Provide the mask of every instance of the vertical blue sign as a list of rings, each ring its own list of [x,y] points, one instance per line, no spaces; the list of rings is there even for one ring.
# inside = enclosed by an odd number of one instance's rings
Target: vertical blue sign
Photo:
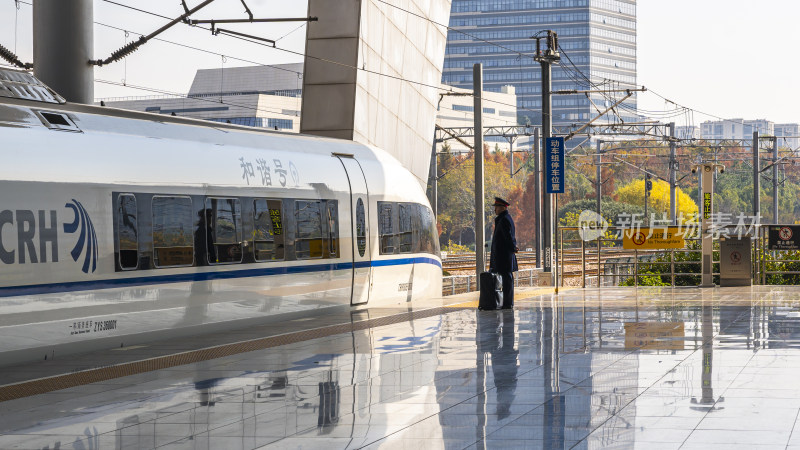
[[[546,139],[545,148],[545,167],[546,193],[564,193],[565,170],[564,161],[565,156],[564,137],[552,137]]]

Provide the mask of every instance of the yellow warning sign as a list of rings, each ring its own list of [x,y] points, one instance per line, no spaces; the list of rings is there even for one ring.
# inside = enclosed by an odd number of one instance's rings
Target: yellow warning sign
[[[645,249],[679,249],[685,246],[684,234],[686,230],[683,230],[679,227],[648,228],[630,229],[623,231],[623,248],[640,250]]]
[[[709,192],[705,192],[703,199],[703,218],[707,220],[711,220],[712,210],[712,194]]]

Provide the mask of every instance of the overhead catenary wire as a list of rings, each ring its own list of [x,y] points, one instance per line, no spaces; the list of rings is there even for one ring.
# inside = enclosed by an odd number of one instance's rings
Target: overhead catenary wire
[[[303,73],[275,65],[256,62],[242,58],[225,55],[215,52],[185,44],[176,42],[157,37],[152,39],[187,48],[220,56],[225,56],[232,59],[253,64],[270,67],[277,69],[302,75]],[[153,16],[168,20],[172,20],[172,18],[167,16],[150,11],[128,5],[111,0],[101,0],[104,2]],[[259,45],[263,45],[263,43],[252,41],[243,37],[226,35],[226,36]],[[301,26],[281,37],[281,39],[306,25],[304,22]],[[212,29],[198,25],[191,26],[193,27],[209,31]],[[105,24],[94,22],[107,27],[114,28],[124,31],[120,28]],[[134,32],[142,37],[142,33]],[[271,48],[271,46],[266,46]]]
[[[432,85],[427,83],[411,80],[398,76],[396,76],[336,61],[333,61],[325,58],[308,55],[295,51],[250,40],[236,36],[224,35],[226,36],[243,40],[254,44],[261,45],[280,51],[329,63],[352,69],[358,70],[376,75],[394,79],[416,85],[435,89],[446,92],[451,92],[453,88],[444,88],[440,85]],[[172,20],[170,17],[148,11],[111,0],[102,0],[102,1],[139,12],[170,20]],[[526,108],[521,108],[517,105],[494,101],[495,104],[507,106],[525,111],[536,112],[537,110]],[[193,27],[210,30],[199,25],[193,25]],[[521,55],[531,57],[531,56],[524,53],[513,51]],[[430,20],[418,15],[411,13],[416,16],[430,21]],[[489,40],[485,42],[491,43]]]
[[[442,27],[450,31],[454,31],[469,37],[474,40],[486,43],[497,47],[518,55],[533,58],[533,55],[518,51],[489,40],[483,39],[478,37],[423,16],[396,5],[394,5],[385,0],[376,0],[381,3],[404,12],[408,14]],[[360,68],[318,57],[308,56],[302,53],[278,47],[275,47],[276,50],[287,52],[301,56],[307,57],[325,62],[341,65],[346,67],[364,71],[382,76],[386,76],[422,86],[443,90],[440,86],[432,86],[428,84],[405,79],[369,70],[364,68]],[[670,100],[651,89],[649,91],[662,98],[692,113],[697,112],[707,116],[716,118],[720,120],[730,121],[719,116],[702,111],[697,109],[684,106]],[[110,0],[102,0],[102,1],[128,8],[170,20],[168,16],[161,15]],[[577,72],[592,85],[596,87],[601,86],[593,82],[578,69]],[[515,107],[519,110],[535,112],[536,110],[515,105],[506,105]],[[572,62],[567,53],[567,59],[571,64]],[[629,107],[623,103],[622,109]],[[563,47],[559,46],[560,50],[564,52]]]
[[[152,32],[147,35],[140,36],[138,40],[134,41],[115,51],[111,55],[105,59],[90,60],[89,62],[94,65],[100,66],[115,62],[129,55],[135,51],[149,40],[160,34],[170,28],[179,23],[185,23],[185,20],[192,14],[207,6],[215,0],[205,0],[191,9],[186,9],[185,13],[177,17],[172,19],[165,25]],[[185,8],[185,3],[183,3]]]
[[[194,46],[161,38],[154,38],[151,40],[157,41],[208,54],[222,57],[223,56],[229,59],[265,67],[269,67],[278,70],[302,75],[302,72],[297,71],[276,65],[268,64],[243,58],[221,53],[206,49]],[[120,27],[115,26],[100,22],[96,22],[94,24],[113,29],[138,35],[142,35],[142,33],[124,29]]]
[[[497,47],[518,55],[532,58],[534,56],[499,44],[495,42],[480,38],[471,34],[440,23],[383,0],[376,0],[390,7],[395,8],[449,30],[454,31],[469,37],[474,40],[486,43]],[[434,88],[438,90],[448,90],[439,86],[435,86],[428,84],[369,70],[365,68],[360,68],[335,61],[328,60],[324,58],[309,56],[302,53],[278,47],[274,49],[281,51],[322,61],[372,73],[381,76],[385,76],[406,82],[426,87]],[[674,112],[663,112],[661,118],[675,117],[678,115],[677,111],[684,111],[689,114],[700,113],[704,115],[726,121],[730,121],[719,116],[692,108],[683,106],[665,97],[651,89],[649,90],[658,96],[682,109]],[[116,5],[136,11],[169,20],[173,20],[170,17],[132,6],[111,0],[101,0],[107,3]],[[639,113],[643,112],[655,115],[659,112],[642,110],[637,108],[633,108],[623,103],[619,108]],[[572,62],[567,52],[566,54],[567,60],[576,68],[575,72],[579,74],[593,86],[597,87],[603,85],[594,83],[579,70]],[[538,111],[529,108],[506,104],[506,106],[514,107],[521,111],[529,111],[533,112]],[[243,58],[239,58],[231,57],[241,61],[267,66],[274,67],[266,64],[249,61]],[[247,39],[234,36],[229,37],[237,38],[249,42],[261,45],[261,43],[255,42]],[[193,47],[183,44],[171,42],[176,45],[180,45],[189,48]],[[30,3],[19,0],[19,3],[26,4]],[[302,25],[288,34],[290,34],[306,24]],[[608,98],[606,93],[599,93]],[[199,49],[195,48],[196,50],[205,51],[204,49]],[[610,82],[606,79],[603,84]],[[280,70],[284,68],[275,67]],[[570,72],[567,69],[565,73]],[[562,51],[564,47],[560,47]],[[196,26],[200,28],[204,27]]]
[[[201,52],[218,56],[224,56],[230,59],[255,65],[273,68],[277,70],[293,73],[302,76],[302,72],[286,68],[279,65],[269,64],[231,55],[224,54],[206,49],[166,39],[160,37],[156,37],[151,40],[161,42]],[[170,20],[169,17],[130,6],[110,0],[101,0],[108,3],[124,7],[143,13]],[[94,24],[123,32],[127,32],[141,36],[145,34],[138,32],[101,22],[95,21]],[[298,27],[276,40],[277,41],[293,33],[307,24],[305,22]],[[31,6],[31,3],[19,0],[19,3]]]
[[[275,47],[236,36],[227,36],[244,40],[259,45],[263,45],[284,52],[321,61],[324,62],[362,71],[376,75],[390,78],[424,87],[427,87],[447,92],[449,89],[427,83],[411,80],[405,78],[371,70],[364,67],[359,67],[344,63],[310,55],[276,46]],[[479,38],[468,33],[458,30],[395,5],[390,4],[384,0],[377,0],[382,3],[405,12],[414,16],[450,30],[458,32],[479,41],[495,46],[524,57],[533,58],[533,55],[517,51],[510,48],[485,39]],[[166,19],[170,19],[169,17],[131,6],[111,0],[101,0],[105,2],[134,10],[143,13],[152,15]],[[515,108],[519,111],[538,112],[538,110],[500,102],[495,103]],[[602,84],[593,83],[579,69],[575,71],[590,83],[590,85],[599,88]],[[194,26],[205,29],[207,29],[198,25]],[[567,58],[571,63],[571,60],[567,54]],[[606,80],[603,84],[605,84],[610,80]]]
[[[441,91],[448,92],[452,92],[452,88],[444,88],[440,85],[434,85],[418,81],[411,80],[398,76],[387,74],[364,68],[360,68],[349,64],[330,60],[325,58],[308,55],[292,50],[270,45],[263,43],[250,40],[236,36],[225,35],[225,36],[242,40],[258,45],[266,46],[268,48],[272,48],[276,50],[300,56],[309,58],[343,67],[362,71],[368,73],[393,79],[424,87],[432,88]],[[162,18],[171,19],[166,16],[151,12],[110,0],[102,0],[102,1],[130,9],[147,14]],[[494,103],[516,108],[520,109],[515,105],[495,101]],[[194,27],[209,30],[201,26],[196,25]]]

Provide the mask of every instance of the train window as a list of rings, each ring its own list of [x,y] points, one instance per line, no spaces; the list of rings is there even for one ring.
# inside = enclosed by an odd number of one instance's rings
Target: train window
[[[363,257],[365,253],[366,245],[366,223],[364,203],[360,197],[357,201],[356,212],[356,223],[357,245],[359,256]]]
[[[118,238],[119,256],[118,254],[120,268],[124,270],[135,270],[138,266],[138,235],[137,212],[137,205],[135,196],[131,194],[123,194],[118,196],[117,221]]]
[[[241,209],[240,200],[235,198],[218,198],[210,197],[205,199],[205,231],[207,256],[209,264],[223,264],[238,263],[242,261],[242,238]]]
[[[380,254],[391,254],[395,253],[396,239],[393,228],[393,204],[389,202],[378,202],[379,218]]]
[[[325,202],[326,206],[326,217],[328,224],[327,248],[328,258],[338,258],[338,212],[338,202],[334,200],[328,200]]]
[[[152,200],[154,261],[156,267],[168,267],[191,266],[194,260],[194,252],[192,236],[193,221],[191,197],[185,196],[154,196]]]
[[[254,199],[254,213],[255,223],[253,245],[255,260],[260,261],[284,260],[284,239],[282,217],[282,202],[279,200],[267,199]]]
[[[399,228],[399,253],[411,253],[413,249],[412,232],[412,228],[413,204],[401,204],[398,205],[398,214],[399,218],[398,222]]]
[[[421,217],[423,206],[418,204],[411,204],[412,210],[412,221],[411,223],[413,252],[418,253],[423,251],[421,248],[421,236],[422,232]]]
[[[296,259],[309,259],[322,258],[325,247],[323,242],[322,215],[321,201],[296,201],[295,217],[296,227],[295,249]]]
[[[438,255],[438,234],[434,217],[432,211],[428,208],[424,206],[421,206],[421,223],[420,246],[420,251],[426,253],[434,254]]]

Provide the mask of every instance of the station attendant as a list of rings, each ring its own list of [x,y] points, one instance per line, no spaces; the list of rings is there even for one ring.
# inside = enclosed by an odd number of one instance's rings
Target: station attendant
[[[490,270],[501,275],[503,287],[503,309],[513,309],[514,295],[513,272],[518,270],[516,254],[518,250],[515,235],[515,228],[513,220],[508,211],[509,202],[495,196],[494,208],[496,216],[491,246],[490,263]]]

